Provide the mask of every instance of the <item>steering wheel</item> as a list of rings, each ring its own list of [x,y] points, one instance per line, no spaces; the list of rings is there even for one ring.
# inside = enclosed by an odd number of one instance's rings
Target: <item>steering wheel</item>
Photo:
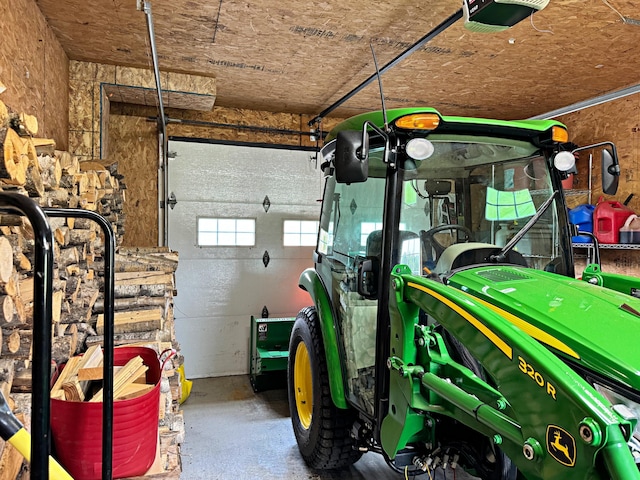
[[[453,235],[453,231],[456,230],[463,233],[465,236],[461,243],[473,241],[473,232],[468,228],[462,225],[456,224],[444,224],[433,228],[427,231],[423,230],[420,231],[420,235],[421,241],[426,252],[426,258],[431,260],[431,247],[435,252],[435,258],[432,260],[436,263],[448,245],[443,245],[436,240],[434,235],[443,231],[451,230]]]

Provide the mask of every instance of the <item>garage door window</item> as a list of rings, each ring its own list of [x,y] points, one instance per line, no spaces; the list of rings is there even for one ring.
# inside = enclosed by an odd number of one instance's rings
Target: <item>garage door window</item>
[[[285,220],[283,226],[283,246],[315,246],[316,244],[319,221]]]
[[[229,218],[198,218],[197,239],[198,246],[255,246],[255,219]]]

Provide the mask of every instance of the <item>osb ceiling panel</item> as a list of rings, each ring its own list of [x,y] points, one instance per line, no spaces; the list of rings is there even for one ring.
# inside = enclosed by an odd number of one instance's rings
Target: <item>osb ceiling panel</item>
[[[160,70],[215,77],[217,88],[216,105],[279,112],[317,114],[375,72],[369,44],[373,44],[380,65],[387,63],[461,7],[461,0],[397,0],[386,2],[370,2],[362,0],[153,0],[152,11]],[[429,104],[448,115],[468,115],[509,119],[530,117],[640,83],[640,15],[632,0],[551,0],[548,7],[508,31],[491,34],[472,33],[464,28],[461,20],[382,76],[387,108]],[[70,59],[147,68],[152,66],[145,14],[136,10],[136,0],[36,0]],[[375,81],[332,115],[344,116],[380,108],[379,95]]]

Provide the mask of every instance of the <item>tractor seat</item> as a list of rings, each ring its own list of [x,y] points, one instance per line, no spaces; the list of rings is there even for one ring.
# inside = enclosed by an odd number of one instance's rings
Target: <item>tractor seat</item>
[[[375,230],[368,235],[366,242],[366,253],[367,257],[375,257],[379,260],[381,259],[382,249],[382,230]],[[401,230],[399,231],[400,239],[400,245],[404,241],[412,239],[418,238],[418,234],[414,232]]]

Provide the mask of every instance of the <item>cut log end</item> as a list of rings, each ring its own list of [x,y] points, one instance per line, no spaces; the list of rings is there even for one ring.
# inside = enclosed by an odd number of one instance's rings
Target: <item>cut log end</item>
[[[11,278],[14,269],[13,264],[13,250],[11,245],[8,239],[4,236],[0,236],[0,282],[4,283],[8,282]]]
[[[16,132],[10,128],[4,128],[0,130],[0,144],[2,144],[2,148],[0,148],[0,180],[6,184],[15,185],[24,185],[26,180],[26,167],[22,161],[23,142]]]

